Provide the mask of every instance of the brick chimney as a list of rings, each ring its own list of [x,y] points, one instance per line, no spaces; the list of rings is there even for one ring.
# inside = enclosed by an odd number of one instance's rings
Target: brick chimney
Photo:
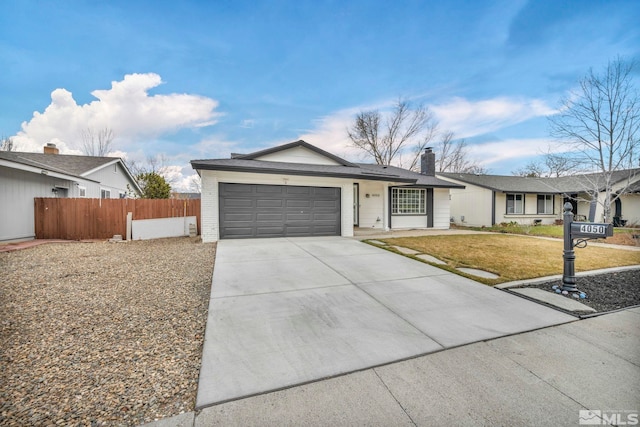
[[[436,166],[435,157],[435,153],[433,152],[431,147],[427,147],[424,152],[421,156],[421,174],[429,176],[435,176],[435,170]]]
[[[59,150],[54,143],[47,143],[44,147],[44,153],[47,154],[55,154],[55,155],[59,154]]]

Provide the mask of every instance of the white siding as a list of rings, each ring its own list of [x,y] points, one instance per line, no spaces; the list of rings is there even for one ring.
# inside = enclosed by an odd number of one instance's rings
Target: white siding
[[[446,229],[450,228],[450,210],[449,189],[441,189],[437,188],[433,190],[433,228],[438,229]],[[391,229],[428,228],[428,215],[391,215]]]
[[[404,229],[423,228],[427,228],[428,224],[428,219],[427,215],[391,215],[391,229]]]
[[[506,214],[506,193],[496,193],[496,205],[495,209],[496,215],[496,224],[515,222],[522,225],[533,225],[535,220],[541,220],[541,224],[553,224],[556,219],[561,219],[563,211],[563,197],[558,195],[554,195],[554,202],[553,213],[549,214],[537,214],[537,198],[538,194],[524,194],[524,214]],[[587,215],[588,213],[588,205],[587,207]],[[580,211],[580,205],[578,210]]]
[[[434,189],[433,206],[433,228],[440,229],[446,229],[450,228],[450,210],[449,189],[439,189]]]
[[[300,146],[286,150],[280,151],[255,158],[258,160],[280,162],[310,164],[333,165],[341,165],[339,163],[314,151],[308,149],[304,147]]]
[[[383,182],[371,181],[359,181],[359,227],[364,228],[372,228],[385,229],[388,223],[385,221],[386,215],[385,216],[387,195],[386,194],[388,190]]]
[[[219,214],[218,191],[218,179],[214,171],[202,170],[201,175],[201,235],[203,242],[214,242],[219,240]]]
[[[629,193],[621,196],[620,199],[622,210],[622,219],[627,221],[627,226],[640,224],[640,194],[634,193]],[[604,222],[604,211],[603,202],[606,194],[603,192],[598,194],[598,204],[596,205],[595,222]],[[588,219],[590,204],[587,202],[578,202],[578,214],[585,215]],[[609,222],[612,222],[615,214],[615,204],[612,202]],[[579,197],[587,198],[587,196],[582,193]]]
[[[454,223],[469,226],[491,226],[492,218],[492,191],[488,189],[449,179],[450,181],[465,185],[466,189],[451,189],[450,216],[454,218]]]
[[[640,224],[640,194],[635,193],[631,194],[625,194],[620,197],[622,210],[622,219],[627,221],[627,226],[636,226]],[[615,213],[615,208],[611,211]]]
[[[77,186],[71,181],[66,180],[6,167],[0,167],[0,241],[35,237],[34,214],[34,197],[56,197],[56,193],[51,190],[56,187],[60,188],[57,195],[61,197],[69,197],[74,196],[73,192],[77,190]]]
[[[353,187],[353,183],[350,181],[342,184],[341,189],[341,235],[345,237],[351,237],[354,235],[353,201],[354,194]]]
[[[119,198],[119,193],[122,192],[126,194],[129,194],[128,184],[132,192],[135,187],[122,167],[121,163],[114,163],[85,176],[85,178],[100,182],[100,183],[97,193],[87,191],[87,197],[98,198],[100,197],[100,188],[107,189],[111,191],[111,198]]]

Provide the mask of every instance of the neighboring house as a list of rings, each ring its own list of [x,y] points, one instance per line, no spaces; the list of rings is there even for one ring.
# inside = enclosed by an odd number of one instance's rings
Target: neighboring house
[[[465,185],[465,189],[451,189],[451,210],[452,222],[463,225],[474,226],[490,226],[496,224],[514,222],[521,224],[550,224],[562,218],[564,202],[571,202],[577,220],[603,221],[603,204],[595,202],[591,195],[598,188],[598,199],[601,203],[605,197],[601,174],[586,174],[554,178],[484,175],[453,173],[437,173],[438,177],[458,184]],[[615,171],[612,176],[613,193],[626,189],[612,207],[614,225],[634,225],[640,223],[640,169]]]
[[[54,144],[48,144],[44,148],[44,153],[8,152],[0,151],[0,241],[35,238],[34,213],[34,197],[83,198],[120,198],[138,196],[142,193],[136,182],[120,158],[67,155],[60,155]]]
[[[234,154],[228,159],[191,160],[191,164],[201,177],[202,183],[201,199],[202,238],[205,242],[228,238],[238,238],[334,235],[353,236],[355,227],[384,230],[415,228],[449,228],[449,189],[465,187],[435,178],[435,154],[429,149],[422,156],[422,174],[390,166],[352,163],[302,141],[291,143],[245,155]]]

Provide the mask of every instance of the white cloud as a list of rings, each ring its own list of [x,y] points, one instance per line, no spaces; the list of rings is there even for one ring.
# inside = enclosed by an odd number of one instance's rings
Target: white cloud
[[[436,105],[429,105],[439,123],[440,132],[452,130],[458,139],[482,135],[486,133],[498,131],[502,128],[534,118],[554,113],[542,100],[518,100],[501,97],[497,98],[473,102],[462,98],[455,98],[448,102]],[[397,101],[392,100],[374,106],[346,109],[317,120],[317,126],[312,131],[300,136],[301,139],[348,159],[362,159],[361,151],[350,146],[346,130],[360,111],[379,109],[383,114]],[[542,138],[520,138],[481,143],[469,144],[469,156],[486,167],[510,160],[519,160],[541,155],[550,151],[555,152],[565,151],[568,147],[555,144],[553,140]]]
[[[244,152],[237,142],[230,141],[218,135],[211,135],[203,139],[189,148],[189,152],[191,156],[190,159],[200,159],[223,158],[229,158],[232,152]]]
[[[158,171],[172,187],[179,187],[181,184],[184,177],[183,172],[183,167],[175,165],[168,165],[161,167]]]
[[[481,135],[537,117],[553,114],[554,110],[549,107],[541,100],[523,100],[500,97],[478,101],[472,101],[462,98],[454,98],[447,102],[435,105],[429,105],[439,123],[440,131],[453,131],[457,138],[466,138]],[[351,126],[356,115],[361,111],[377,109],[383,113],[393,106],[395,99],[373,105],[340,110],[317,120],[315,128],[299,136],[299,138],[348,159],[355,159],[362,158],[360,151],[350,146],[350,141],[347,135],[347,128]],[[513,140],[495,143],[495,155],[500,157],[512,154],[517,157],[516,152],[523,148],[512,146],[521,144]],[[533,143],[534,148],[526,149],[528,153],[538,155],[538,141],[548,145],[548,140],[531,140],[521,140]],[[493,150],[491,144],[481,144],[482,150]],[[515,151],[509,148],[515,147]]]
[[[348,109],[338,111],[327,116],[315,120],[315,128],[299,136],[298,138],[331,153],[347,159],[357,159],[360,155],[360,151],[350,146],[350,140],[347,134],[347,130],[353,123],[354,118],[360,110],[358,109]]]
[[[42,113],[36,111],[28,122],[23,122],[21,131],[13,137],[19,150],[24,151],[40,151],[43,145],[49,142],[55,142],[63,154],[77,154],[81,145],[81,131],[88,129],[112,129],[115,135],[114,145],[128,143],[184,128],[200,127],[212,125],[219,114],[214,111],[218,105],[217,101],[203,96],[184,94],[149,95],[148,91],[162,84],[160,76],[154,73],[125,75],[122,81],[112,82],[111,88],[106,90],[96,90],[91,93],[97,100],[79,106],[74,99],[72,93],[63,88],[55,89],[51,94],[51,102]]]
[[[550,152],[557,153],[566,152],[568,147],[555,144],[552,140],[543,138],[533,138],[525,139],[512,139],[469,145],[469,156],[484,166],[487,167],[507,161],[515,161],[542,155]]]
[[[495,131],[534,118],[552,114],[556,112],[543,101],[535,99],[515,99],[503,97],[477,101],[472,101],[462,98],[454,98],[449,102],[437,105],[429,105],[440,123],[440,129],[453,131],[458,138],[467,138]]]

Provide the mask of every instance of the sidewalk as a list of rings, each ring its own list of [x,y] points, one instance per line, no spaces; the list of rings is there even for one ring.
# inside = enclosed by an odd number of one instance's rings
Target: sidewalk
[[[187,426],[358,425],[578,425],[579,416],[592,416],[586,410],[601,411],[607,419],[614,417],[619,421],[632,420],[640,410],[640,307],[525,333],[467,345],[409,360],[270,393],[205,408],[197,414],[189,413],[152,423],[147,426]]]

